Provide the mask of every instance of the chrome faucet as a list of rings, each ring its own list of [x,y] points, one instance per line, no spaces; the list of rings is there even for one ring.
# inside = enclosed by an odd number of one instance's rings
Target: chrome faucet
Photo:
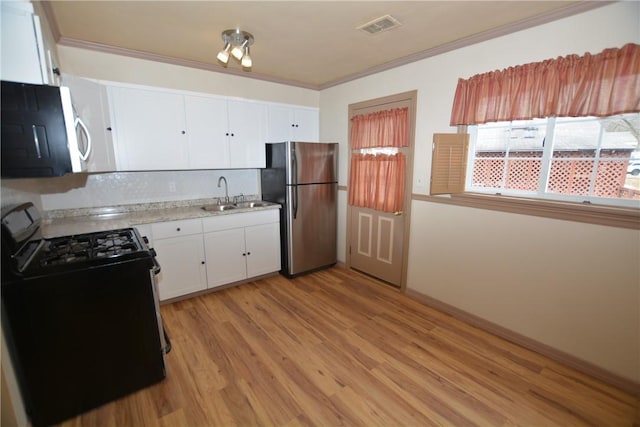
[[[224,176],[220,176],[218,180],[217,187],[220,188],[221,186],[221,182],[224,181],[225,187],[225,203],[229,203],[228,188],[228,184],[226,179]]]

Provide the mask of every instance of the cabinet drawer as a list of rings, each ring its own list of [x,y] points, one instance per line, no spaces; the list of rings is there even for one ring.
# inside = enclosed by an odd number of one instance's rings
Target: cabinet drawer
[[[188,220],[167,221],[169,222],[156,223],[152,224],[152,232],[154,240],[194,234],[202,234],[202,224],[200,219],[186,219]]]
[[[279,222],[279,209],[270,209],[252,212],[236,213],[232,214],[215,216],[204,218],[202,219],[203,231],[205,232],[210,232],[255,225]]]

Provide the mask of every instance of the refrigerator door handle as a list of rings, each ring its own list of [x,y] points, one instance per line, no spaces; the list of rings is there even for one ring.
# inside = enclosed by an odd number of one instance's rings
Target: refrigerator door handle
[[[295,145],[292,144],[291,150],[292,160],[292,173],[291,182],[294,187],[292,204],[293,212],[293,219],[297,219],[298,201],[298,188],[297,183],[298,171],[297,158],[296,154]]]

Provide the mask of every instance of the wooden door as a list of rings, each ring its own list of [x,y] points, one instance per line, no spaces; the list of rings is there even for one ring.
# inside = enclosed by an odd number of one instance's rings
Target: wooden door
[[[403,287],[405,283],[407,263],[406,256],[408,242],[409,222],[409,209],[410,211],[415,117],[415,107],[417,93],[414,91],[352,105],[349,109],[349,117],[398,108],[408,107],[409,147],[390,150],[403,153],[406,157],[405,187],[403,209],[399,211],[389,213],[372,209],[348,205],[348,232],[347,265],[351,268],[355,269],[380,279],[396,287]],[[359,150],[350,150],[350,157]],[[366,152],[377,152],[370,149]],[[381,152],[389,152],[388,148]]]

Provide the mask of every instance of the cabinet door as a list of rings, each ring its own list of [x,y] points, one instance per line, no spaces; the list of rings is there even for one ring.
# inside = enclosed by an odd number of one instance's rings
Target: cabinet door
[[[106,86],[91,80],[64,74],[63,79],[63,85],[70,88],[73,103],[75,110],[87,127],[91,136],[91,151],[86,164],[88,172],[112,172],[116,170],[114,152],[109,123],[108,103]],[[78,139],[86,143],[86,139],[82,132],[78,132]]]
[[[246,259],[244,235],[244,228],[236,228],[227,230],[209,233],[204,234],[204,241],[206,256],[206,264],[208,287],[210,288],[242,280],[247,277],[246,270]]]
[[[267,108],[266,104],[256,102],[242,101],[228,101],[228,110],[229,130],[232,136],[230,138],[230,168],[264,168],[266,165],[266,159],[265,146],[267,134],[266,130],[267,114]]]
[[[268,135],[267,142],[283,142],[291,140],[293,121],[292,112],[290,108],[288,107],[277,105],[268,105]]]
[[[315,142],[319,140],[319,114],[317,109],[313,108],[300,108],[276,105],[269,105],[268,110],[268,142],[298,141],[305,142]]]
[[[1,17],[1,68],[0,66],[1,79],[15,82],[39,84],[49,84],[45,56],[45,50],[41,30],[39,17],[33,14],[33,6],[26,2],[2,2],[0,17]]]
[[[158,280],[160,297],[161,301],[206,289],[207,285],[206,280],[205,256],[203,246],[202,233],[192,235],[164,239],[154,239],[154,246],[157,253],[157,259],[161,267],[161,273],[155,278]]]
[[[116,150],[117,170],[165,170],[188,169],[188,161],[183,99],[182,95],[160,91],[133,88],[109,87],[109,94],[110,104],[112,109],[115,152]]]
[[[247,259],[247,277],[253,277],[281,270],[280,253],[280,232],[279,223],[269,223],[245,228],[245,236]]]
[[[293,135],[292,140],[306,142],[315,142],[319,141],[319,114],[317,109],[297,108],[293,108]]]
[[[229,143],[227,112],[227,101],[223,99],[208,98],[193,96],[185,96],[185,110],[189,156],[189,167],[193,169],[209,169],[228,168],[230,164]]]

